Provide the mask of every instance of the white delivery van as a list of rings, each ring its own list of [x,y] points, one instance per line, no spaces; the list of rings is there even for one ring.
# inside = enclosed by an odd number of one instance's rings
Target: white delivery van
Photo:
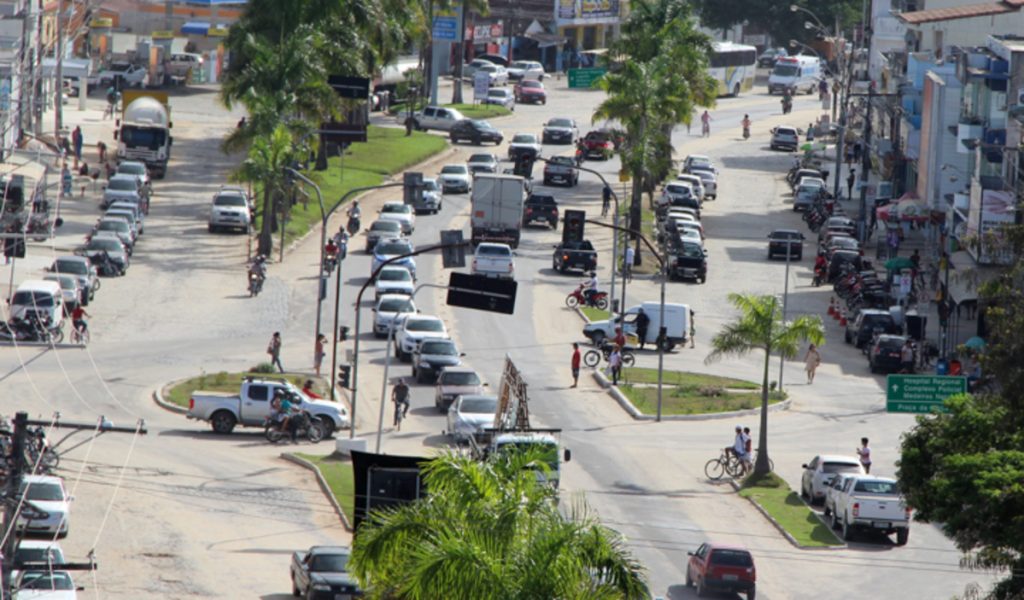
[[[10,307],[10,319],[25,319],[29,313],[35,312],[47,318],[54,328],[62,323],[64,312],[63,293],[58,282],[42,280],[27,280],[20,284],[11,300]]]
[[[670,303],[665,303],[664,307],[666,331],[666,340],[665,349],[670,350],[676,345],[683,345],[688,341],[689,329],[689,308],[686,304]],[[660,325],[660,303],[656,301],[646,301],[639,305],[633,306],[626,310],[622,321],[624,333],[629,337],[635,336],[636,330],[635,321],[641,307],[650,320],[648,327],[645,343],[654,344],[658,336]],[[620,324],[620,317],[616,315],[614,319],[591,322],[584,327],[583,335],[599,346],[604,340],[613,338],[615,327]]]
[[[769,77],[768,84],[769,94],[776,93],[782,93],[787,88],[791,88],[799,92],[813,93],[817,88],[819,81],[823,76],[820,59],[816,57],[800,55],[791,57],[781,57],[776,63]]]

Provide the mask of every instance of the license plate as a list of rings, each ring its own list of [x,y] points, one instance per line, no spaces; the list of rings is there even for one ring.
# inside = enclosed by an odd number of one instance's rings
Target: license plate
[[[334,596],[334,600],[352,600],[353,596],[350,594],[335,594]]]
[[[887,522],[873,522],[872,525],[874,528],[887,529],[891,527],[891,523]]]
[[[738,576],[734,574],[726,574],[723,576],[723,580],[728,581],[734,581],[738,580]]]

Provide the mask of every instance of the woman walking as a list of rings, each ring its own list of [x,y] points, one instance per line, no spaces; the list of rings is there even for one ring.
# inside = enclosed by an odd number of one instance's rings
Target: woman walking
[[[609,356],[608,361],[613,381],[613,385],[617,385],[621,370],[622,364],[621,345],[615,344]]]
[[[805,356],[805,368],[808,378],[807,383],[809,384],[813,383],[817,367],[821,364],[821,359],[815,344],[811,343]]]

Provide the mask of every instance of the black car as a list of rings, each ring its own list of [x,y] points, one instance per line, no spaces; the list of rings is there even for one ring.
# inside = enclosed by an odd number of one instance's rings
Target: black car
[[[579,241],[566,241],[556,246],[553,254],[552,269],[563,273],[570,269],[578,269],[584,272],[595,270],[597,266],[597,253],[590,241],[586,240]]]
[[[789,259],[798,261],[802,259],[802,251],[804,236],[800,231],[785,229],[780,229],[771,232],[768,237],[768,258],[769,260],[778,255],[786,256],[789,253]]]
[[[457,143],[461,140],[469,141],[476,145],[480,145],[484,142],[492,142],[499,146],[503,140],[501,132],[496,129],[486,121],[480,120],[465,119],[455,123],[451,128],[449,133],[450,139],[453,143]]]
[[[528,225],[537,221],[543,221],[553,229],[557,228],[559,212],[557,203],[554,196],[546,194],[530,194],[524,204],[523,225]]]
[[[849,320],[844,335],[844,341],[858,348],[862,348],[872,340],[876,332],[880,334],[901,334],[900,328],[895,322],[890,312],[882,309],[861,309],[853,320]]]
[[[417,382],[433,382],[442,368],[461,365],[461,358],[465,355],[460,352],[454,342],[449,339],[425,339],[418,345],[412,358],[412,375]]]
[[[898,372],[901,368],[901,351],[908,338],[900,335],[880,334],[868,352],[869,369],[873,373],[886,372],[884,373]]]
[[[843,271],[844,265],[848,265],[856,271],[860,271],[863,264],[863,257],[857,252],[838,250],[828,258],[828,275],[827,279],[828,283],[835,283]]]
[[[677,241],[670,248],[670,278],[681,280],[691,278],[703,284],[706,280],[707,274],[707,257],[706,250],[698,243],[686,241]]]
[[[551,118],[544,126],[542,134],[542,144],[571,144],[575,141],[579,134],[578,128],[574,119],[564,118]]]

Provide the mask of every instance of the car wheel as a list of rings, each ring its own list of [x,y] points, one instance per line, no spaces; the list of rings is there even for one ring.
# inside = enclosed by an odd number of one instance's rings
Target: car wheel
[[[707,591],[702,578],[696,582],[696,595],[699,597],[706,597]]]
[[[548,186],[550,185],[550,181],[548,178],[544,178],[543,181],[543,185]]]
[[[329,418],[325,416],[317,417],[322,434],[322,438],[329,438],[334,432],[335,426],[333,421]]]
[[[804,484],[802,482],[800,493],[800,497],[808,501],[810,500],[809,494],[808,493]]]
[[[216,230],[216,228],[212,225],[208,225],[208,232],[210,233],[214,233]]]
[[[473,144],[476,145],[482,145],[482,141],[480,137],[474,137],[472,140]]]
[[[233,430],[236,424],[236,419],[233,414],[225,410],[221,410],[213,414],[210,421],[213,432],[220,434],[230,434]]]
[[[830,516],[829,521],[830,526],[833,531],[837,529],[839,524],[837,513],[833,510]]]
[[[847,542],[853,541],[854,535],[853,527],[849,525],[847,521],[844,519],[841,524],[841,531],[842,539]]]
[[[852,337],[848,331],[844,333],[844,341],[847,345],[852,343]]]
[[[752,586],[747,592],[746,596],[747,600],[755,600],[756,588],[756,586]]]
[[[685,584],[687,588],[692,587],[694,584],[693,580],[690,573],[689,567],[687,567],[686,572]]]
[[[594,346],[598,347],[602,346],[605,339],[605,336],[603,332],[594,332],[592,340]]]
[[[908,542],[909,534],[909,528],[902,528],[897,530],[896,534],[897,538],[896,543],[899,546],[904,546]]]

